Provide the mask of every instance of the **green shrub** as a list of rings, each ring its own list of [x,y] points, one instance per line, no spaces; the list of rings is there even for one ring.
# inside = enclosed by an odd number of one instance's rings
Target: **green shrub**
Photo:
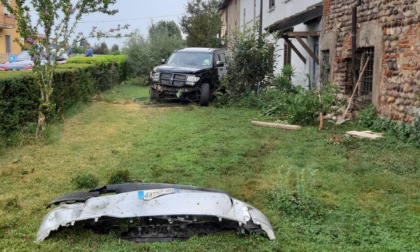
[[[409,143],[413,143],[416,147],[420,147],[420,116],[417,116],[414,118],[413,125],[401,122],[397,122],[387,117],[378,117],[376,114],[376,108],[372,105],[359,112],[358,117],[358,121],[361,125],[370,129],[374,131],[383,132],[387,133],[394,136],[401,141]]]
[[[273,84],[279,91],[287,93],[295,93],[296,91],[291,80],[294,75],[295,69],[290,64],[286,64],[283,68],[280,75],[275,76],[273,80]]]
[[[127,75],[126,57],[122,55],[117,56],[87,57],[76,57],[69,59],[67,64],[57,66],[54,78],[51,100],[54,105],[47,118],[47,122],[53,122],[63,114],[66,109],[79,102],[84,102],[89,101],[92,94],[98,91],[103,91],[110,88],[117,83],[124,81]],[[24,131],[27,124],[37,122],[39,103],[39,88],[36,82],[32,71],[4,71],[0,73],[0,135],[2,139],[13,139],[10,136],[16,135],[16,132]],[[15,141],[6,141],[6,143],[11,143]]]
[[[0,72],[0,135],[3,135],[20,130],[21,128],[26,122],[35,121],[37,117],[37,109],[39,106],[38,96],[39,94],[39,90],[35,82],[31,72],[22,71],[19,75],[19,73]]]
[[[72,182],[77,189],[92,188],[96,187],[98,185],[99,181],[97,177],[96,176],[89,173],[81,173],[72,178]]]
[[[117,184],[127,182],[129,182],[130,178],[130,174],[129,170],[125,169],[123,170],[118,170],[113,172],[110,177],[108,181],[108,184]]]
[[[420,115],[419,115],[415,117],[413,126],[412,135],[409,137],[411,138],[410,141],[418,148],[420,148]]]
[[[369,128],[373,126],[375,122],[378,118],[376,111],[376,108],[372,105],[371,105],[360,111],[359,112],[357,118],[358,116],[358,122],[365,127],[367,127]]]
[[[267,35],[261,36],[255,36],[255,30],[251,30],[234,37],[229,41],[231,53],[231,57],[227,58],[229,69],[222,82],[219,95],[222,95],[221,100],[226,100],[237,101],[253,92],[258,93],[270,84],[275,63],[275,49],[271,42],[268,39]]]
[[[119,83],[126,80],[127,76],[127,56],[123,55],[105,55],[107,56],[87,57],[74,57],[69,59],[67,63],[88,64],[93,64],[95,67],[94,71],[91,72],[92,76],[93,77],[99,91],[103,91],[107,90],[112,87],[115,82]]]

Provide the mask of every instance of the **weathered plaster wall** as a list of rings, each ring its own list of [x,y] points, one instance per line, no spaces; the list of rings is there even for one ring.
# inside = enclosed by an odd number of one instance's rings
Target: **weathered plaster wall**
[[[374,79],[372,101],[377,107],[381,114],[391,117],[396,120],[408,121],[412,119],[420,107],[420,0],[370,0],[358,7],[357,47],[375,47]],[[323,32],[321,37],[321,41],[328,44],[330,49],[333,42],[334,52],[332,64],[332,80],[340,86],[343,92],[345,86],[351,83],[351,31],[351,17],[352,7],[356,0],[324,0]]]
[[[268,1],[264,1],[263,12],[263,28],[266,28],[276,22],[301,12],[310,6],[319,3],[321,0],[309,0],[303,1],[295,0],[283,1],[275,0],[275,8],[269,10]],[[313,74],[314,64],[315,64],[312,59],[306,51],[296,39],[291,39],[293,44],[306,59],[306,65],[294,51],[291,52],[291,64],[295,70],[295,74],[292,80],[295,85],[300,85],[304,87],[308,87],[310,83],[313,86],[317,84],[318,80],[318,74]],[[285,41],[283,39],[279,39],[276,44],[278,51],[276,59],[276,65],[275,74],[280,74],[281,70],[284,66],[284,56],[283,50]],[[315,22],[310,24],[299,24],[293,27],[294,31],[304,32],[311,31],[320,31],[321,27],[320,23]],[[315,44],[319,44],[320,42],[311,37],[307,38],[303,37],[303,39],[312,50]]]

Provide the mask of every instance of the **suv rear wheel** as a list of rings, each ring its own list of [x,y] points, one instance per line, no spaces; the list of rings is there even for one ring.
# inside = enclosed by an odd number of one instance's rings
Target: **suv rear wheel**
[[[200,98],[199,105],[202,106],[207,106],[209,105],[210,95],[210,85],[207,83],[203,83],[201,86]]]

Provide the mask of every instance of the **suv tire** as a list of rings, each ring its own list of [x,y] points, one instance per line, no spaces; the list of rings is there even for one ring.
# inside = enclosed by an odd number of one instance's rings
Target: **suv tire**
[[[210,85],[207,83],[203,83],[201,86],[200,98],[199,105],[202,106],[207,106],[209,105],[210,95]]]
[[[155,88],[150,88],[150,99],[153,100],[157,100],[159,99],[159,95],[157,91],[158,90],[153,89]]]

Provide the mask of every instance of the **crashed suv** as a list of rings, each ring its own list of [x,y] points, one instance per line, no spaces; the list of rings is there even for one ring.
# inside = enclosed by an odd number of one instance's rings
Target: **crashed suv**
[[[221,79],[225,73],[227,67],[225,61],[225,49],[215,48],[184,48],[173,52],[166,62],[162,61],[163,65],[155,67],[150,74],[150,99],[155,100],[166,98],[177,98],[190,101],[197,101],[202,106],[207,106],[214,92],[218,87]]]

